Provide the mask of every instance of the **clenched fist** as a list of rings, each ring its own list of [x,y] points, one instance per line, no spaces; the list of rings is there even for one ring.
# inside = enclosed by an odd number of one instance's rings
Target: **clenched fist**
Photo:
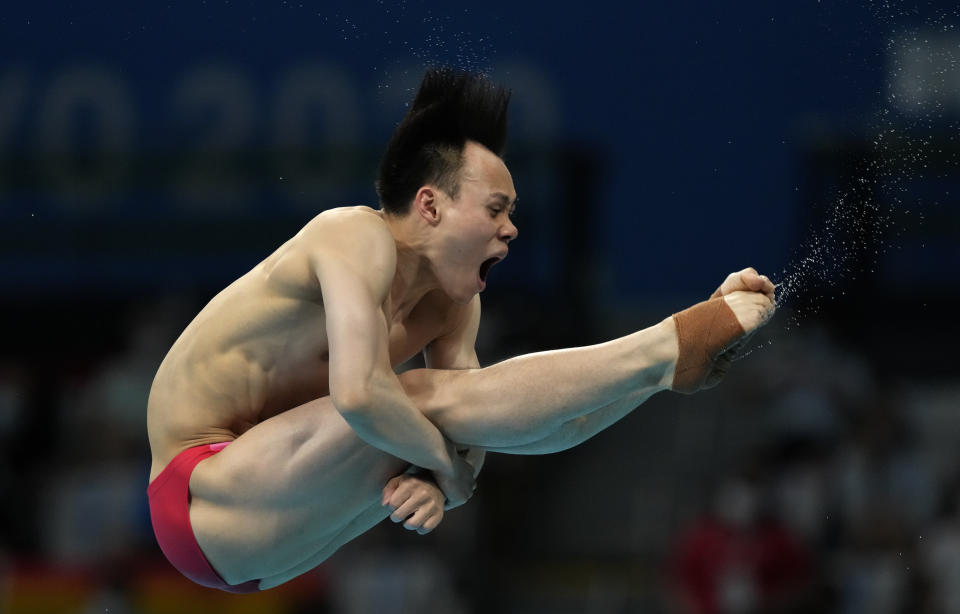
[[[443,519],[445,498],[443,493],[434,483],[422,477],[406,474],[392,478],[386,485],[382,494],[382,504],[393,508],[390,518],[395,523],[403,522],[404,529],[417,531],[421,535],[431,532]]]
[[[727,295],[737,291],[746,291],[763,293],[773,302],[775,297],[774,292],[775,285],[765,276],[761,275],[753,268],[749,267],[738,272],[732,273],[728,276],[718,289],[712,294],[710,298]]]
[[[688,394],[714,386],[721,380],[739,351],[756,330],[770,319],[775,311],[774,284],[765,276],[760,276],[754,268],[748,268],[730,275],[708,300],[675,314],[673,318],[677,333],[679,353],[671,389]]]

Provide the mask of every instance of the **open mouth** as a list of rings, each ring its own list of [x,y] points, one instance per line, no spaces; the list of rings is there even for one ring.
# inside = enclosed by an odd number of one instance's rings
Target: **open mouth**
[[[502,259],[499,257],[491,257],[484,261],[481,265],[479,270],[479,274],[481,281],[485,282],[488,274],[490,270],[495,264]]]

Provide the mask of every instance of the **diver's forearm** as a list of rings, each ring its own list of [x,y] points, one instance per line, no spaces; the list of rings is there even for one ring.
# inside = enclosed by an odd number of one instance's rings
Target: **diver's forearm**
[[[414,406],[392,374],[388,374],[370,388],[369,392],[362,401],[354,404],[349,411],[341,410],[341,414],[361,439],[372,446],[424,469],[451,475],[453,471],[453,463],[450,455],[452,447],[435,425],[431,422]],[[394,382],[385,381],[392,377]]]

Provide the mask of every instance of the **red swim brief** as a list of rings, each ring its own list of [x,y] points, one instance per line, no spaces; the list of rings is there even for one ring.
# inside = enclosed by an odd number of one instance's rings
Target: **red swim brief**
[[[255,592],[259,590],[259,580],[253,580],[236,585],[228,585],[211,566],[197,543],[189,518],[189,480],[195,466],[201,461],[225,448],[229,442],[190,447],[178,454],[148,486],[147,490],[152,523],[159,546],[169,561],[185,576],[200,585],[235,593]]]

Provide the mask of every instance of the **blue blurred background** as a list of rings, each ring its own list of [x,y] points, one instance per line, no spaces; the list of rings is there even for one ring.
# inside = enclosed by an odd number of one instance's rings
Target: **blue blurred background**
[[[301,612],[960,612],[960,523],[956,439],[960,429],[960,386],[953,356],[954,316],[960,306],[957,139],[960,119],[960,16],[951,2],[840,1],[632,4],[364,2],[49,3],[6,7],[0,16],[0,323],[0,610],[12,612]],[[327,207],[376,203],[372,180],[380,153],[427,67],[435,63],[482,71],[513,89],[507,160],[520,196],[518,240],[486,291],[478,351],[484,365],[528,351],[596,342],[636,330],[710,294],[728,272],[752,265],[783,284],[780,314],[718,389],[692,397],[663,395],[578,449],[549,457],[490,457],[475,498],[427,538],[380,526],[295,583],[260,595],[236,597],[196,588],[170,570],[153,542],[144,494],[149,463],[144,411],[152,375],[171,343],[204,303]]]

